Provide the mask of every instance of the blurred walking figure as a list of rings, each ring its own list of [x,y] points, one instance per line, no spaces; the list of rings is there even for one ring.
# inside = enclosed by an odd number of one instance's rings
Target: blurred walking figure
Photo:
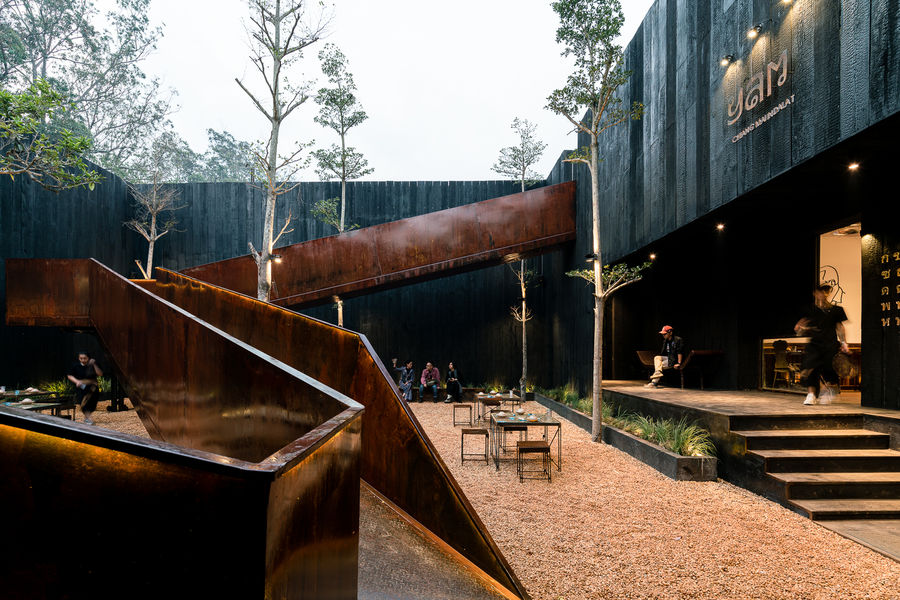
[[[803,403],[807,405],[831,403],[836,393],[839,393],[839,379],[833,367],[833,361],[838,352],[849,353],[843,322],[848,319],[842,307],[831,303],[828,299],[833,287],[828,284],[819,284],[814,291],[814,303],[797,323],[794,329],[797,334],[810,337],[810,341],[806,346],[801,365],[800,377],[807,387],[808,393]],[[825,386],[820,385],[824,379]]]
[[[99,387],[98,378],[104,374],[96,362],[85,352],[80,352],[77,357],[77,361],[69,370],[67,377],[76,387],[75,396],[76,403],[81,407],[85,424],[94,424],[91,416],[95,409],[99,398]]]

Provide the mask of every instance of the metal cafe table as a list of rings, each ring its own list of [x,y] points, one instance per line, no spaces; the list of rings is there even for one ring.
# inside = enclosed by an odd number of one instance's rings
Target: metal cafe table
[[[500,461],[515,461],[515,452],[508,457],[503,457],[502,439],[505,428],[513,426],[517,427],[526,426],[529,432],[532,428],[544,427],[543,439],[547,441],[552,450],[554,440],[557,447],[557,456],[554,461],[551,451],[551,462],[557,465],[557,470],[561,471],[562,446],[561,441],[561,422],[546,415],[531,415],[531,419],[525,415],[518,415],[508,412],[490,413],[491,423],[491,447],[496,469],[499,470]],[[548,435],[550,428],[555,428],[552,437]]]
[[[71,419],[75,419],[75,404],[70,397],[61,397],[55,392],[24,390],[0,392],[0,402],[5,406],[38,412],[49,410],[52,416],[61,417],[63,411],[72,411]]]

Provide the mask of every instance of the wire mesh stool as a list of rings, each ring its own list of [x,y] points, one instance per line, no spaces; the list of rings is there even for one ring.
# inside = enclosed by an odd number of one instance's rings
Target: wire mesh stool
[[[453,404],[452,406],[453,426],[462,425],[466,425],[473,426],[473,418],[472,405],[468,404]],[[458,419],[457,414],[458,411],[462,412],[463,416]]]

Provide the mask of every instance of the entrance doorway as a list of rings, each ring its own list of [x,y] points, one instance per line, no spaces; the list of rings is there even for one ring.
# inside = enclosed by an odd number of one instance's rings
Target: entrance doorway
[[[847,315],[847,320],[844,324],[846,338],[850,351],[849,370],[840,373],[841,401],[859,403],[861,351],[862,259],[862,248],[859,223],[855,223],[820,234],[818,240],[818,284],[826,283],[833,286],[829,301],[842,307]],[[804,337],[782,337],[762,340],[762,389],[767,389],[805,394],[807,390],[800,380],[801,362],[805,345],[809,339]]]

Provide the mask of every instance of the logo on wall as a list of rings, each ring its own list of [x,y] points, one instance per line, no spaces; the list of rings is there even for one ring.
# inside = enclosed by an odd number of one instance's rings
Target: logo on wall
[[[845,292],[840,285],[840,281],[839,274],[836,268],[830,265],[826,265],[819,268],[819,276],[820,284],[826,284],[832,286],[832,296],[828,299],[831,304],[841,305]]]
[[[794,94],[786,98],[776,105],[771,107],[766,101],[772,95],[774,90],[784,85],[788,78],[788,50],[784,49],[780,55],[777,61],[770,61],[763,70],[750,77],[745,87],[740,87],[736,97],[731,99],[728,103],[728,125],[734,125],[743,116],[752,112],[757,112],[762,108],[769,106],[769,110],[759,116],[746,127],[731,138],[732,143],[736,143],[751,132],[765,123],[779,112],[794,103]]]

